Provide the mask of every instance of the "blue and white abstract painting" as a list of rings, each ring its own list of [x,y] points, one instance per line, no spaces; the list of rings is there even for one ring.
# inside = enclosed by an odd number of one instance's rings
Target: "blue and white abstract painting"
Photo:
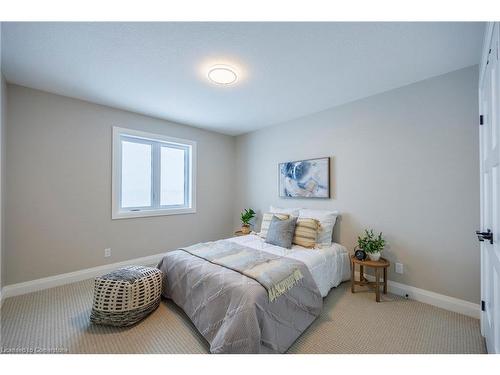
[[[279,163],[279,197],[300,198],[329,198],[330,194],[329,183],[330,179],[329,172],[329,158],[313,159],[289,162]]]

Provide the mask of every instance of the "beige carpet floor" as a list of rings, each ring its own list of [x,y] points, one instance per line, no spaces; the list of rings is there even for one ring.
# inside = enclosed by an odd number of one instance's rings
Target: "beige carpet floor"
[[[1,349],[2,353],[23,352],[77,353],[207,353],[208,345],[181,310],[169,301],[163,301],[158,309],[142,322],[132,327],[123,329],[91,325],[88,320],[92,301],[92,281],[90,280],[25,295],[6,299],[1,310]],[[418,302],[391,295],[385,296],[381,303],[375,303],[373,293],[362,292],[351,295],[348,282],[331,291],[324,301],[323,313],[294,344],[288,353],[485,353],[485,345],[480,333],[478,320]]]

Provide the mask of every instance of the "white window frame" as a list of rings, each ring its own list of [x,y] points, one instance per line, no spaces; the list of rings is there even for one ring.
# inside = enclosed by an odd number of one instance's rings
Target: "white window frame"
[[[196,213],[196,150],[197,146],[195,141],[188,140],[177,138],[130,129],[123,128],[114,126],[112,132],[112,219],[119,219],[183,214]],[[152,151],[152,191],[151,195],[153,207],[143,207],[121,208],[121,198],[122,144],[121,142],[123,138],[130,138],[140,142],[151,144],[157,151]],[[178,206],[160,206],[159,188],[160,182],[160,159],[159,161],[160,148],[162,143],[172,147],[176,147],[188,150],[186,160],[188,167],[187,178],[189,182],[185,192],[186,204]],[[153,156],[158,154],[158,158]],[[153,203],[158,202],[156,206]]]

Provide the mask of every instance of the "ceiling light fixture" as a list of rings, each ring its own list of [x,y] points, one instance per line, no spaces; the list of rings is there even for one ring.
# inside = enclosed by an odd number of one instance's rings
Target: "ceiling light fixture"
[[[207,75],[209,80],[216,84],[221,85],[229,85],[234,84],[237,80],[237,75],[235,71],[232,67],[225,65],[213,65],[209,70]]]

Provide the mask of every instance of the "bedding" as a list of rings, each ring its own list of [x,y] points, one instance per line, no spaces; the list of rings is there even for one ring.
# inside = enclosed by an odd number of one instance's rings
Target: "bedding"
[[[256,281],[264,287],[268,293],[269,301],[272,302],[294,286],[297,282],[303,278],[296,261],[267,252],[243,246],[231,241],[220,240],[213,242],[196,244],[180,250],[213,263],[235,271]]]
[[[261,229],[259,235],[263,238],[265,239],[267,237],[267,233],[271,222],[274,216],[278,217],[279,219],[284,220],[288,219],[291,216],[287,214],[271,213],[264,213],[263,216],[261,225]]]
[[[322,297],[317,285],[305,263],[296,258],[262,250],[279,258],[284,257],[288,265],[299,271],[302,276],[292,287],[271,302],[266,288],[255,278],[249,277],[235,270],[209,260],[192,254],[188,248],[167,252],[158,267],[164,274],[162,296],[172,299],[186,313],[198,330],[210,344],[210,352],[215,353],[284,353],[299,336],[318,316],[322,307]],[[222,248],[231,246],[226,243],[235,244],[237,250],[249,247],[230,239],[216,242],[225,242]],[[251,235],[241,237],[255,237],[264,243],[263,238]],[[199,244],[198,250],[211,244]],[[280,247],[265,244],[274,248]],[[210,251],[204,250],[206,255]]]
[[[310,218],[318,220],[320,224],[320,229],[317,242],[323,246],[329,246],[332,244],[333,230],[338,215],[337,211],[324,210],[304,209],[300,209],[299,214],[299,218]]]
[[[299,208],[285,208],[270,206],[269,212],[272,213],[282,214],[286,214],[291,216],[298,217],[299,215]]]
[[[292,245],[292,241],[294,236],[297,219],[296,217],[291,217],[288,219],[282,220],[274,216],[269,227],[265,242],[271,244],[289,249]]]
[[[309,270],[320,291],[322,297],[326,297],[331,288],[336,287],[342,282],[350,279],[350,263],[349,254],[346,248],[340,244],[334,243],[327,247],[323,246],[318,249],[309,249],[294,244],[291,249],[286,249],[265,243],[263,239],[256,235],[251,234],[244,236],[229,238],[230,241],[236,242],[248,247],[273,253],[274,254],[288,257],[303,262]]]
[[[292,242],[297,245],[308,248],[312,248],[316,247],[317,241],[318,233],[320,226],[318,221],[314,219],[306,218],[299,218],[296,224],[295,231]]]

